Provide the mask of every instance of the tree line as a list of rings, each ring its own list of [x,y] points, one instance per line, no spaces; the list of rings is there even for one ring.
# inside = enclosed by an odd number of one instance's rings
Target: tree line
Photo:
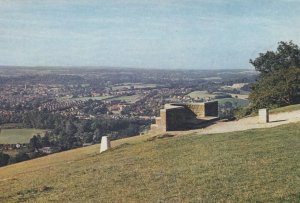
[[[47,130],[44,136],[35,135],[31,138],[26,150],[19,150],[19,152],[16,156],[12,157],[4,153],[0,153],[0,166],[8,164],[26,160],[44,155],[45,154],[37,152],[39,149],[45,147],[52,147],[57,149],[57,151],[62,151],[83,146],[84,143],[88,143],[92,144],[100,142],[102,136],[106,135],[110,136],[112,140],[120,138],[138,135],[142,132],[149,126],[151,121],[147,120],[133,118],[113,119],[109,118],[85,120],[70,116],[66,117],[58,114],[36,111],[22,113],[17,120],[23,123],[18,127],[45,129]]]
[[[254,84],[250,87],[252,91],[249,96],[250,105],[246,108],[240,110],[236,113],[240,116],[239,117],[247,115],[256,112],[261,108],[276,108],[284,106],[296,104],[300,103],[300,50],[298,46],[291,41],[290,42],[286,42],[280,41],[276,50],[277,51],[268,51],[264,53],[260,53],[258,57],[254,60],[250,59],[250,63],[254,66],[255,70],[260,73],[259,77]]]

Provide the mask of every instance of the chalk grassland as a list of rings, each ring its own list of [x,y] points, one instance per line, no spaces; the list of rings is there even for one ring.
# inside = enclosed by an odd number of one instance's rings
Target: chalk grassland
[[[300,127],[298,123],[267,129],[258,129],[231,133],[207,135],[193,135],[159,139],[148,139],[150,135],[120,140],[113,143],[115,148],[100,155],[98,151],[99,145],[68,151],[29,161],[5,167],[0,168],[0,202],[17,202],[21,201],[40,202],[166,202],[284,202],[298,202],[300,198]]]
[[[30,139],[33,135],[38,134],[39,134],[42,136],[44,135],[45,131],[46,130],[34,129],[25,128],[21,129],[1,129],[0,132],[0,144],[8,144],[25,143],[29,143]]]

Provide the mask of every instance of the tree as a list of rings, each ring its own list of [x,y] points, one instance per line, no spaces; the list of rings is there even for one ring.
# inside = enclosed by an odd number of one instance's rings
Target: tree
[[[300,68],[300,51],[298,45],[294,44],[292,41],[288,42],[282,42],[282,41],[277,44],[279,44],[276,52],[270,51],[265,52],[267,53],[260,53],[258,57],[254,60],[250,59],[250,63],[255,67],[255,70],[259,71],[263,76],[267,74],[271,74],[279,70],[286,69],[293,67],[295,67]]]
[[[46,133],[41,139],[41,144],[44,148],[46,145],[46,147],[51,145],[49,138],[49,134]]]
[[[7,154],[0,152],[0,167],[3,166],[7,165],[9,162],[10,156]]]
[[[25,161],[30,159],[29,155],[27,153],[23,152],[18,152],[20,153],[16,154],[15,158],[15,162],[20,162]]]
[[[68,120],[70,121],[67,121],[66,126],[66,133],[71,136],[73,136],[77,131],[77,129],[75,125],[72,121]]]
[[[255,67],[255,69],[261,73],[258,81],[253,85],[251,94],[249,95],[252,111],[261,108],[269,108],[289,105],[299,103],[300,101],[300,50],[297,45],[293,44],[293,42],[285,43],[287,42],[280,42],[276,52],[268,51],[264,54],[261,53],[254,61],[250,59],[250,63]]]
[[[41,136],[39,135],[34,135],[30,140],[30,144],[31,148],[36,149],[38,149],[42,147],[41,140]]]

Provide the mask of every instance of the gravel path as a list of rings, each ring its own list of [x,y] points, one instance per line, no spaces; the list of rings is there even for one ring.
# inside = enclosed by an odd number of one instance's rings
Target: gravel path
[[[222,133],[229,132],[242,131],[250,129],[263,128],[268,128],[295,122],[300,122],[300,110],[296,111],[288,112],[274,114],[270,114],[269,119],[270,117],[270,122],[264,124],[258,123],[258,116],[245,118],[240,120],[234,121],[225,122],[219,121],[215,124],[202,129],[201,129],[186,131],[175,132],[175,134],[180,135],[195,133],[200,134],[205,134]]]

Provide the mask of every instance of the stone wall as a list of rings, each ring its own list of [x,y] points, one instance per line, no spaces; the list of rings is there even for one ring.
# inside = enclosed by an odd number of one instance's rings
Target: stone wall
[[[218,102],[216,101],[212,101],[214,102],[208,102],[204,103],[205,108],[204,112],[205,110],[205,115],[206,117],[210,116],[214,117],[218,117]]]
[[[195,104],[187,104],[186,107],[192,111],[193,112],[194,112],[196,117],[198,118],[205,117],[205,104],[203,103],[197,103]]]
[[[166,109],[166,131],[177,130],[179,130],[184,129],[187,124],[187,121],[193,119],[194,115],[194,113],[185,107],[183,106],[178,106],[175,108]]]

